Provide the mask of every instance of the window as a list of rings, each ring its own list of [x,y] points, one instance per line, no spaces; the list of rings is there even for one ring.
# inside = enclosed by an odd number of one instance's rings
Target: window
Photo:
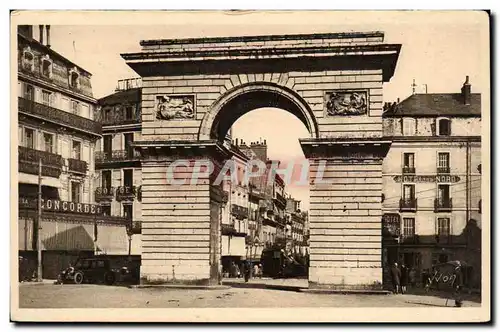
[[[128,120],[132,120],[134,116],[133,112],[134,110],[133,106],[127,106],[125,109],[125,118]]]
[[[72,141],[72,158],[74,159],[81,160],[81,142],[77,141]]]
[[[132,219],[133,215],[133,208],[132,204],[123,204],[123,216],[128,219]]]
[[[414,153],[404,153],[403,158],[404,168],[407,169],[414,169],[414,157],[415,157]]]
[[[24,129],[25,137],[25,145],[27,148],[34,149],[35,147],[35,139],[34,130],[32,129],[26,128]]]
[[[74,70],[72,70],[70,74],[70,86],[74,88],[79,88],[79,74]]]
[[[48,78],[51,78],[52,76],[52,62],[48,57],[42,59],[42,66],[41,71],[42,75]]]
[[[74,202],[80,202],[81,200],[81,185],[79,182],[71,181],[71,201]]]
[[[449,163],[450,157],[449,153],[445,152],[442,153],[438,153],[438,170],[441,172],[449,172],[450,162]]]
[[[53,149],[54,143],[53,135],[48,133],[43,133],[43,139],[44,145],[43,150],[50,153],[53,153]]]
[[[24,86],[23,97],[28,100],[34,101],[34,90],[33,86],[28,84],[24,84]]]
[[[438,185],[438,203],[442,206],[448,202],[450,198],[450,185],[446,184],[442,184]]]
[[[403,238],[409,238],[414,236],[415,234],[415,219],[413,218],[403,218]]]
[[[31,71],[33,71],[34,67],[34,55],[32,52],[30,47],[28,46],[24,49],[23,54],[23,67],[28,70]]]
[[[440,119],[438,122],[438,134],[443,136],[447,136],[451,135],[451,121],[448,119]]]
[[[134,139],[134,134],[132,133],[125,133],[124,136],[124,144],[125,150],[129,158],[133,156],[133,148],[131,147],[131,143],[133,143]]]
[[[43,90],[42,91],[42,103],[49,106],[51,105],[51,93],[47,91]]]
[[[449,236],[450,234],[450,219],[448,218],[438,218],[437,233],[438,236]]]
[[[416,131],[415,128],[416,127],[416,123],[415,119],[411,118],[403,118],[403,135],[406,136],[414,136]]]
[[[80,115],[80,106],[78,101],[72,100],[71,101],[71,111],[73,114]]]
[[[103,149],[104,153],[111,155],[112,151],[112,136],[110,135],[103,135]]]
[[[123,171],[124,178],[123,182],[124,181],[123,185],[126,187],[132,187],[133,185],[133,170],[131,169],[126,169],[124,170]]]
[[[406,201],[410,201],[415,199],[415,185],[411,184],[405,184],[403,187],[403,199]]]
[[[102,205],[101,207],[103,215],[108,216],[112,215],[111,214],[111,206],[109,205]]]
[[[103,171],[102,172],[102,187],[105,188],[110,188],[111,186],[111,181],[112,177],[111,170],[105,170]]]

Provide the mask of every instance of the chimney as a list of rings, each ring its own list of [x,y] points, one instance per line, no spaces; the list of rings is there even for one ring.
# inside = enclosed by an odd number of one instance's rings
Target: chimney
[[[462,95],[464,100],[464,104],[466,105],[470,105],[471,101],[471,85],[469,82],[469,76],[466,76],[466,79],[464,83],[461,92],[462,90]]]
[[[47,44],[47,47],[51,48],[49,47],[51,47],[50,40],[50,25],[46,25],[46,32],[47,42],[46,40]]]
[[[44,25],[40,25],[39,28],[40,35],[39,37],[39,41],[43,46],[44,42],[44,37],[43,39],[44,33]]]

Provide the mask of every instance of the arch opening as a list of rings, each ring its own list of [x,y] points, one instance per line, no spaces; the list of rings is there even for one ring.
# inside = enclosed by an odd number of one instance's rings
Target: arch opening
[[[277,108],[289,112],[299,119],[306,127],[310,134],[310,138],[318,138],[318,133],[317,124],[313,113],[305,101],[297,94],[291,90],[275,85],[247,85],[241,86],[229,91],[216,102],[205,116],[202,122],[199,135],[199,140],[214,139],[222,141],[234,123],[244,115],[254,110],[262,108]]]

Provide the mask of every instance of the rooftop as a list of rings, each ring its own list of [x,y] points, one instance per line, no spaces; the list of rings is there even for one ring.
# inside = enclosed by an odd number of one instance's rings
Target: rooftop
[[[431,94],[416,94],[412,95],[401,102],[388,109],[383,115],[385,117],[404,117],[402,116],[425,117],[451,116],[466,117],[481,117],[481,94],[477,93],[471,93],[470,104],[464,103],[464,96],[460,93],[433,93]]]

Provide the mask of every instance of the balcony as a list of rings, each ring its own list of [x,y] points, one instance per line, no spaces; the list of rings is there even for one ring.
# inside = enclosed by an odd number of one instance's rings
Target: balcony
[[[400,199],[400,211],[416,211],[417,207],[417,200],[416,198],[414,199]]]
[[[114,150],[110,152],[99,151],[95,152],[95,163],[106,163],[126,161],[132,161],[140,159],[140,153],[132,149],[128,149],[126,150]]]
[[[108,202],[112,201],[115,195],[115,188],[113,187],[97,187],[95,191],[95,201],[98,202]]]
[[[137,124],[141,123],[141,116],[136,114],[133,115],[128,117],[122,114],[118,113],[114,114],[111,114],[113,115],[105,117],[102,120],[102,126],[106,126],[126,125],[131,124]]]
[[[41,158],[42,164],[42,176],[47,176],[56,178],[60,178],[59,177],[62,171],[63,158],[60,155],[47,152],[24,147],[18,145],[18,150],[19,172],[31,174],[38,175],[39,171],[39,161]]]
[[[276,194],[276,198],[274,199],[277,204],[278,205],[283,208],[285,208],[287,203],[287,201],[282,195],[278,194]]]
[[[138,195],[139,190],[140,192],[140,188],[135,186],[120,186],[115,189],[116,194],[116,200],[120,202],[125,201],[133,201]]]
[[[244,207],[241,206],[236,204],[232,204],[231,207],[231,214],[235,216],[238,219],[243,219],[248,218],[248,208]]]
[[[452,242],[452,236],[449,234],[436,234],[435,237],[436,244],[451,244]]]
[[[411,167],[405,166],[402,168],[402,173],[405,174],[415,174],[415,167]]]
[[[452,199],[450,198],[446,199],[435,199],[434,205],[435,209],[435,212],[450,212],[452,209]]]
[[[418,235],[412,234],[404,234],[406,235],[401,235],[400,242],[402,244],[419,244],[419,239]]]
[[[440,174],[449,174],[450,172],[450,167],[438,167],[437,169],[437,173]]]
[[[41,118],[44,120],[60,125],[72,128],[86,133],[90,133],[94,135],[101,135],[102,129],[101,124],[92,120],[61,110],[20,97],[18,99],[18,112]]]
[[[70,172],[82,174],[86,174],[87,170],[87,162],[82,160],[69,158],[68,161],[68,168]]]

